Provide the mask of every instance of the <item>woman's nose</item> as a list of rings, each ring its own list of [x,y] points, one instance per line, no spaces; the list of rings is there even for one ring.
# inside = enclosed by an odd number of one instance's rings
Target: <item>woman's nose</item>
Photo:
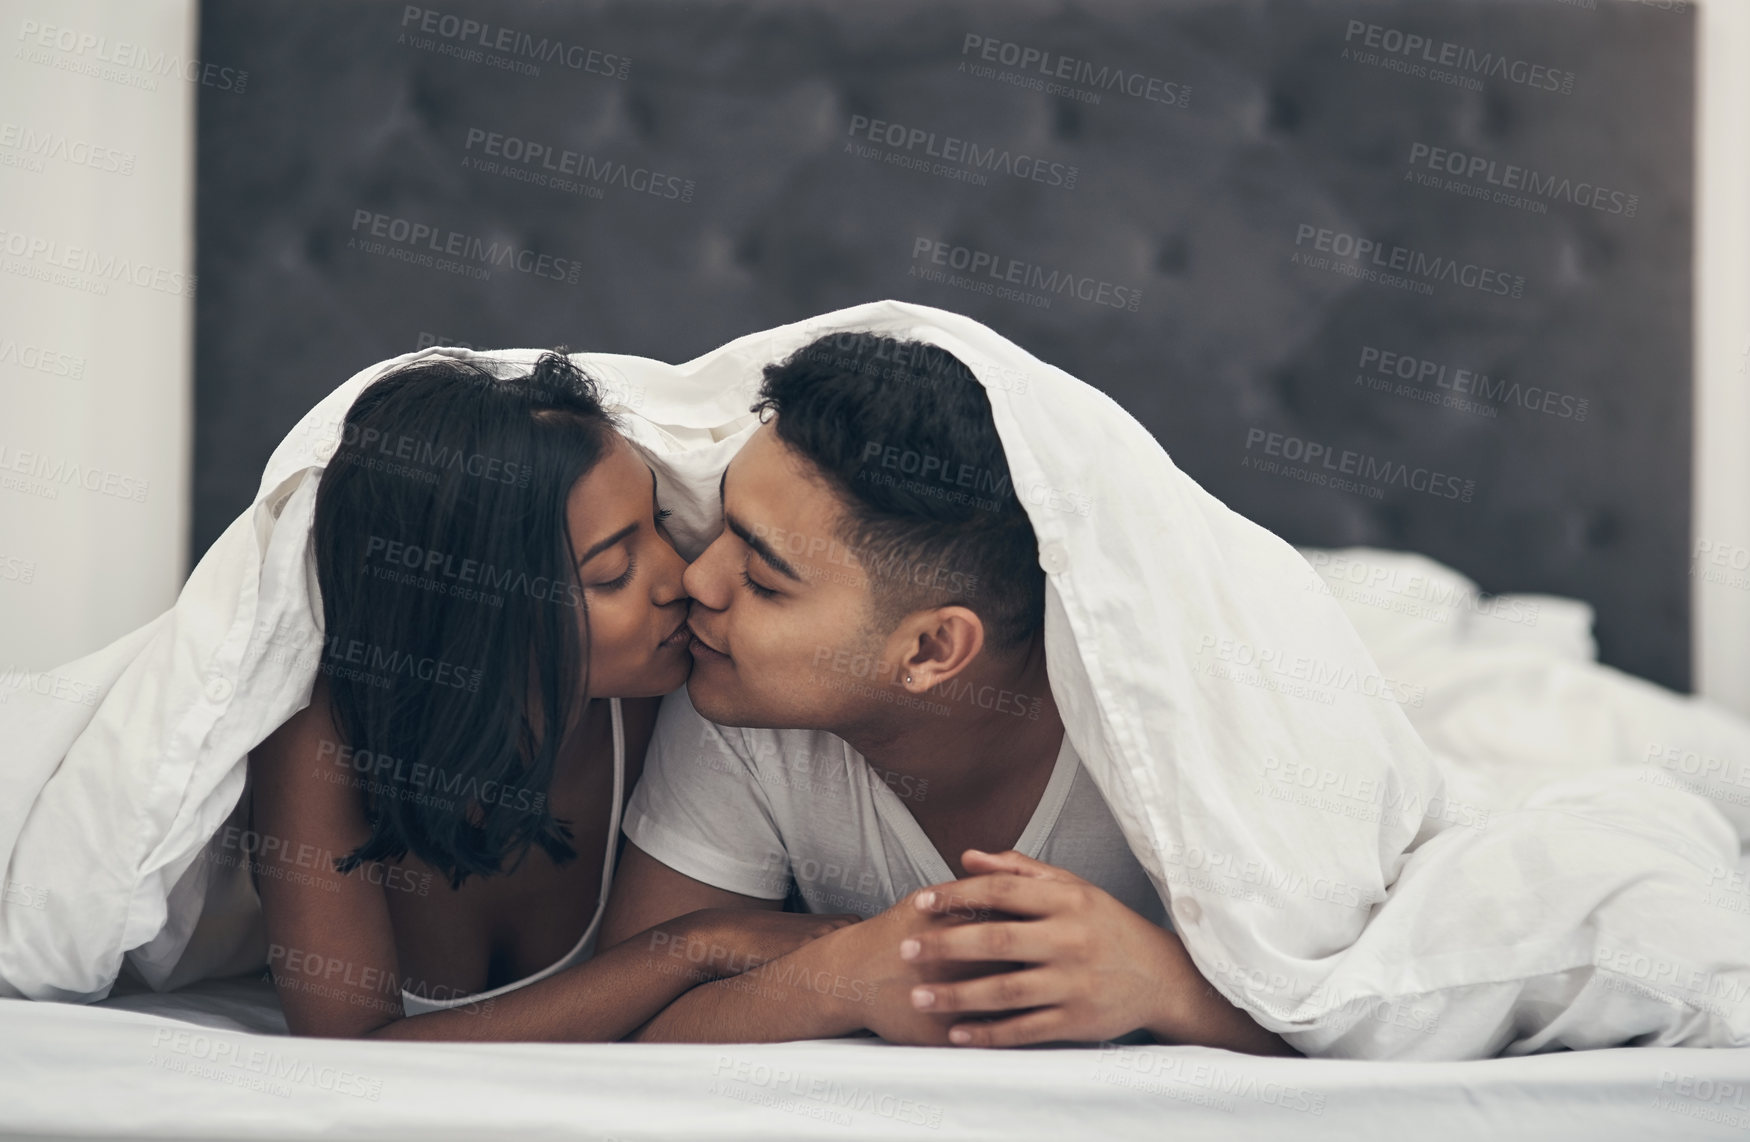
[[[659,545],[659,566],[653,580],[653,602],[660,607],[687,600],[687,591],[684,579],[687,568],[686,562],[670,544],[665,542]]]

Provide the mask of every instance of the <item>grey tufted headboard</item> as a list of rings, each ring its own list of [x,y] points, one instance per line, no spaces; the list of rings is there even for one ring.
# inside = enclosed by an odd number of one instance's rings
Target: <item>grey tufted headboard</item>
[[[1302,546],[1369,545],[1426,552],[1495,591],[1546,591],[1592,602],[1604,661],[1688,690],[1694,13],[1680,0],[623,0],[588,2],[205,0],[200,58],[249,72],[244,91],[202,88],[199,113],[195,555],[246,505],[271,447],[314,400],[365,364],[436,341],[485,347],[558,345],[683,360],[742,333],[865,300],[901,297],[965,312],[1114,395],[1154,432],[1182,468],[1235,509]]]

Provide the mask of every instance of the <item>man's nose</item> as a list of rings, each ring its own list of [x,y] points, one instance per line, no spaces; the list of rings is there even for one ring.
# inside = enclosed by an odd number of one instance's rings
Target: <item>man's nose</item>
[[[727,577],[717,572],[721,561],[721,536],[709,545],[685,570],[682,577],[683,588],[695,603],[713,610],[725,610],[729,602]]]

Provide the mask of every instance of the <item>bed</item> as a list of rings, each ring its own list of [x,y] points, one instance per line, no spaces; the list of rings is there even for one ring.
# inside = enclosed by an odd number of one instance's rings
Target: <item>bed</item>
[[[960,309],[1109,391],[1221,500],[1312,553],[1352,545],[1429,554],[1498,596],[1456,620],[1503,653],[1541,653],[1552,672],[1596,659],[1681,693],[1689,688],[1690,328],[1693,11],[1630,0],[1176,0],[1172,3],[811,2],[544,5],[532,0],[418,6],[327,0],[206,0],[201,56],[251,72],[248,93],[201,90],[194,554],[246,505],[270,449],[313,401],[362,364],[431,344],[552,345],[683,359],[741,333],[871,298],[896,297]],[[1205,1049],[1121,1046],[986,1053],[899,1048],[869,1041],[723,1047],[370,1043],[287,1039],[271,986],[248,975],[77,1005],[0,1000],[0,1133],[72,1138],[1343,1138],[1738,1138],[1750,1125],[1750,1054],[1632,1047],[1458,1064],[1258,1059]],[[1416,727],[1447,750],[1514,700],[1475,644],[1462,662],[1429,648],[1456,623],[1353,587],[1345,601],[1386,671],[1464,699],[1460,717]],[[1460,288],[1430,298],[1290,265],[1302,227],[1381,235],[1524,273],[1525,296],[1493,299]],[[1467,140],[1475,151],[1635,192],[1636,219],[1551,200],[1540,213],[1406,183],[1417,144]],[[1358,497],[1258,473],[1244,463],[1254,431],[1435,463],[1476,483],[1462,505],[1399,489]],[[1075,190],[1013,180],[982,186],[841,150],[861,115],[1044,155],[1084,173]],[[1346,57],[1355,23],[1404,31],[1556,66],[1580,79],[1571,94],[1500,82],[1437,85]],[[380,220],[410,219],[584,263],[576,282],[439,272],[352,243]],[[1140,296],[1135,309],[1061,297],[1049,305],[963,288],[928,270],[961,249],[1089,277]],[[1571,403],[1454,408],[1361,384],[1388,352],[1411,362],[1538,382]],[[963,71],[993,45],[1136,69],[1160,86],[1095,102]],[[534,183],[526,143],[671,178],[675,195]],[[445,31],[449,16],[597,52],[578,67],[488,61]],[[1596,710],[1550,704],[1537,711],[1553,740],[1595,732]]]

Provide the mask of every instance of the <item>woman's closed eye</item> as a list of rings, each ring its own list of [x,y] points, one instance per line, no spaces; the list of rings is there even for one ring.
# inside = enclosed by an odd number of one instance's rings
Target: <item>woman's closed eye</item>
[[[616,591],[628,586],[636,574],[637,564],[636,556],[629,554],[626,569],[615,579],[595,584],[593,589],[608,592]],[[659,532],[663,530],[665,522],[673,513],[668,509],[661,509],[654,512],[656,527]]]
[[[616,591],[625,587],[632,581],[637,567],[636,557],[629,557],[625,571],[615,579],[595,585],[595,589],[609,592]]]

